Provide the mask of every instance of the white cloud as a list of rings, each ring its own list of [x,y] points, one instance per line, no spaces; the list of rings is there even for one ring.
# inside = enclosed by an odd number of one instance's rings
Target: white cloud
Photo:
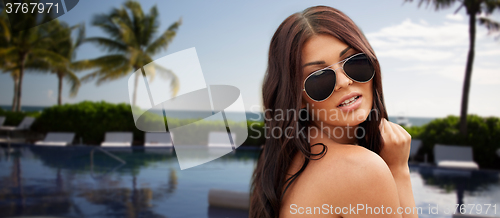
[[[486,51],[475,49],[478,50],[477,52],[477,56],[481,57],[488,56],[495,56],[499,57],[500,55],[500,44],[496,44],[498,45],[494,45],[492,46],[496,46],[499,48],[495,50],[486,50]]]
[[[460,45],[468,45],[468,26],[464,23],[452,23],[441,25],[431,25],[415,23],[410,19],[406,19],[400,24],[383,28],[376,32],[366,34],[373,47],[381,47],[385,46],[396,47],[420,46],[433,47],[442,47]]]
[[[447,15],[440,23],[432,20],[420,20],[414,21],[407,19],[397,24],[382,28],[377,31],[365,34],[380,61],[384,86],[384,91],[388,112],[393,115],[404,114],[409,116],[440,117],[451,114],[458,115],[460,111],[462,88],[469,46],[468,25],[466,19],[460,20],[458,16]],[[474,64],[471,81],[471,91],[469,95],[469,112],[481,115],[492,115],[499,116],[498,110],[500,103],[491,100],[494,93],[500,92],[500,62],[497,61],[500,56],[500,45],[492,36],[488,36],[486,28],[479,25],[477,27]]]
[[[48,99],[53,100],[55,100],[55,98],[53,94],[54,94],[53,90],[49,89],[47,93],[47,95]]]
[[[448,14],[446,15],[446,19],[452,20],[455,21],[463,21],[464,19],[463,15],[456,13],[458,14]]]
[[[467,22],[444,22],[441,24],[428,24],[425,20],[421,20],[418,24],[410,19],[406,19],[399,24],[390,26],[383,28],[376,32],[368,33],[367,37],[370,43],[373,47],[378,57],[383,60],[388,60],[389,68],[393,68],[397,71],[411,74],[426,75],[430,73],[434,76],[439,75],[445,78],[457,81],[462,81],[467,57],[469,43],[468,26]],[[500,63],[492,62],[484,57],[492,58],[500,56],[500,44],[491,42],[493,39],[487,39],[487,32],[485,28],[477,28],[476,50],[476,57],[474,61],[473,75],[478,75],[472,79],[472,83],[485,84],[500,84]],[[463,15],[458,14],[453,17],[457,21],[457,17]],[[446,15],[447,20],[452,16]],[[382,67],[386,68],[387,64]]]

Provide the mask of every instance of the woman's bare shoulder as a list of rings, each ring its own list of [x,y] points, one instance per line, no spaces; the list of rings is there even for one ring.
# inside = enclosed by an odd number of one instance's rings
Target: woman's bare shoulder
[[[334,193],[334,195],[326,195],[329,201],[334,201],[338,204],[343,204],[349,202],[354,203],[358,203],[371,195],[375,198],[380,198],[381,192],[391,192],[387,194],[397,196],[397,192],[394,180],[388,167],[382,158],[377,154],[361,146],[353,145],[335,144],[333,143],[325,145],[329,148],[327,152],[322,158],[312,165],[312,170],[316,176],[315,176],[324,193]]]
[[[310,161],[305,170],[292,185],[283,202],[282,209],[288,211],[292,205],[298,205],[306,207],[320,207],[325,204],[331,205],[334,207],[348,207],[351,205],[364,204],[374,206],[386,205],[395,208],[399,206],[396,184],[388,167],[380,156],[373,152],[363,147],[352,145],[343,145],[332,143],[325,144],[327,150],[324,156],[319,159]],[[313,146],[311,153],[318,153],[322,150],[321,146]],[[344,213],[343,217],[350,217],[350,215]],[[299,167],[295,165],[295,170]],[[365,217],[370,217],[367,213]],[[387,217],[395,217],[391,215]]]
[[[327,150],[325,154],[321,159],[317,160],[318,168],[322,169],[322,171],[336,174],[337,173],[343,173],[356,171],[371,170],[381,170],[388,169],[388,167],[380,156],[364,147],[356,145],[339,144],[334,142],[325,144]],[[313,152],[318,151],[318,149],[314,149]]]

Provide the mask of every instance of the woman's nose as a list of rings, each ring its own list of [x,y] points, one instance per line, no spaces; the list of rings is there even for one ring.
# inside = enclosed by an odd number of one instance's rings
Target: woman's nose
[[[346,87],[352,83],[353,81],[348,77],[347,76],[344,71],[343,68],[340,68],[336,70],[336,82],[335,91],[337,91],[345,87]]]

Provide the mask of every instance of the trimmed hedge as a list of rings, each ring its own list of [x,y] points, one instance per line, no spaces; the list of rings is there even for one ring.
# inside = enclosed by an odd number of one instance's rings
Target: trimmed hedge
[[[125,103],[117,104],[108,103],[103,101],[99,102],[84,101],[76,104],[67,104],[59,106],[54,106],[46,108],[41,113],[37,112],[11,112],[0,110],[0,116],[6,116],[7,120],[6,125],[16,125],[26,116],[35,116],[37,119],[30,130],[40,133],[55,132],[59,131],[68,132],[75,132],[75,142],[79,143],[81,139],[84,144],[99,145],[104,139],[105,132],[114,131],[126,131],[133,132],[135,144],[141,144],[144,140],[144,132],[136,128],[133,118],[130,105]],[[199,121],[190,130],[189,134],[183,134],[184,141],[189,141],[195,144],[200,143],[195,140],[204,140],[196,137],[207,128],[214,131],[225,131],[225,129],[220,127],[215,121]],[[252,145],[259,146],[263,143],[262,139],[250,136],[260,133],[263,135],[263,131],[262,124],[250,121],[246,122],[237,122],[237,128],[247,128],[249,136],[243,145]],[[145,120],[153,125],[164,125],[163,116],[147,113]],[[169,125],[181,126],[192,121],[188,119],[176,119],[168,118]],[[253,123],[253,130],[248,129]]]
[[[405,128],[411,134],[413,139],[422,139],[423,145],[418,154],[418,159],[423,160],[423,155],[428,154],[429,161],[433,161],[433,149],[435,144],[472,146],[474,159],[479,164],[480,168],[500,169],[500,157],[496,154],[496,150],[500,148],[500,119],[496,117],[488,117],[484,118],[476,115],[468,115],[467,118],[467,136],[460,135],[459,130],[459,122],[460,118],[457,116],[448,116],[444,118],[436,119],[423,126],[417,127]]]
[[[59,106],[54,106],[44,109],[33,125],[31,130],[43,133],[60,131],[71,132],[75,132],[75,138],[78,143],[81,137],[84,144],[100,144],[104,139],[105,132],[110,131],[132,131],[134,134],[134,140],[143,140],[143,134],[140,130],[136,129],[132,116],[131,109],[128,104],[113,104],[102,101],[96,102],[85,101],[77,104],[66,104]]]

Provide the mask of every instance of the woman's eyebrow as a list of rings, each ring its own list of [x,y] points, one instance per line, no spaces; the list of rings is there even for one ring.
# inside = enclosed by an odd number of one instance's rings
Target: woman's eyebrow
[[[342,51],[340,53],[339,57],[341,57],[352,47],[349,46],[347,47]]]
[[[310,62],[303,65],[303,68],[310,65],[316,65],[325,64],[325,61],[312,61],[314,62]],[[342,57],[351,47],[350,46],[346,47],[344,50],[343,49],[340,53],[339,57]]]

